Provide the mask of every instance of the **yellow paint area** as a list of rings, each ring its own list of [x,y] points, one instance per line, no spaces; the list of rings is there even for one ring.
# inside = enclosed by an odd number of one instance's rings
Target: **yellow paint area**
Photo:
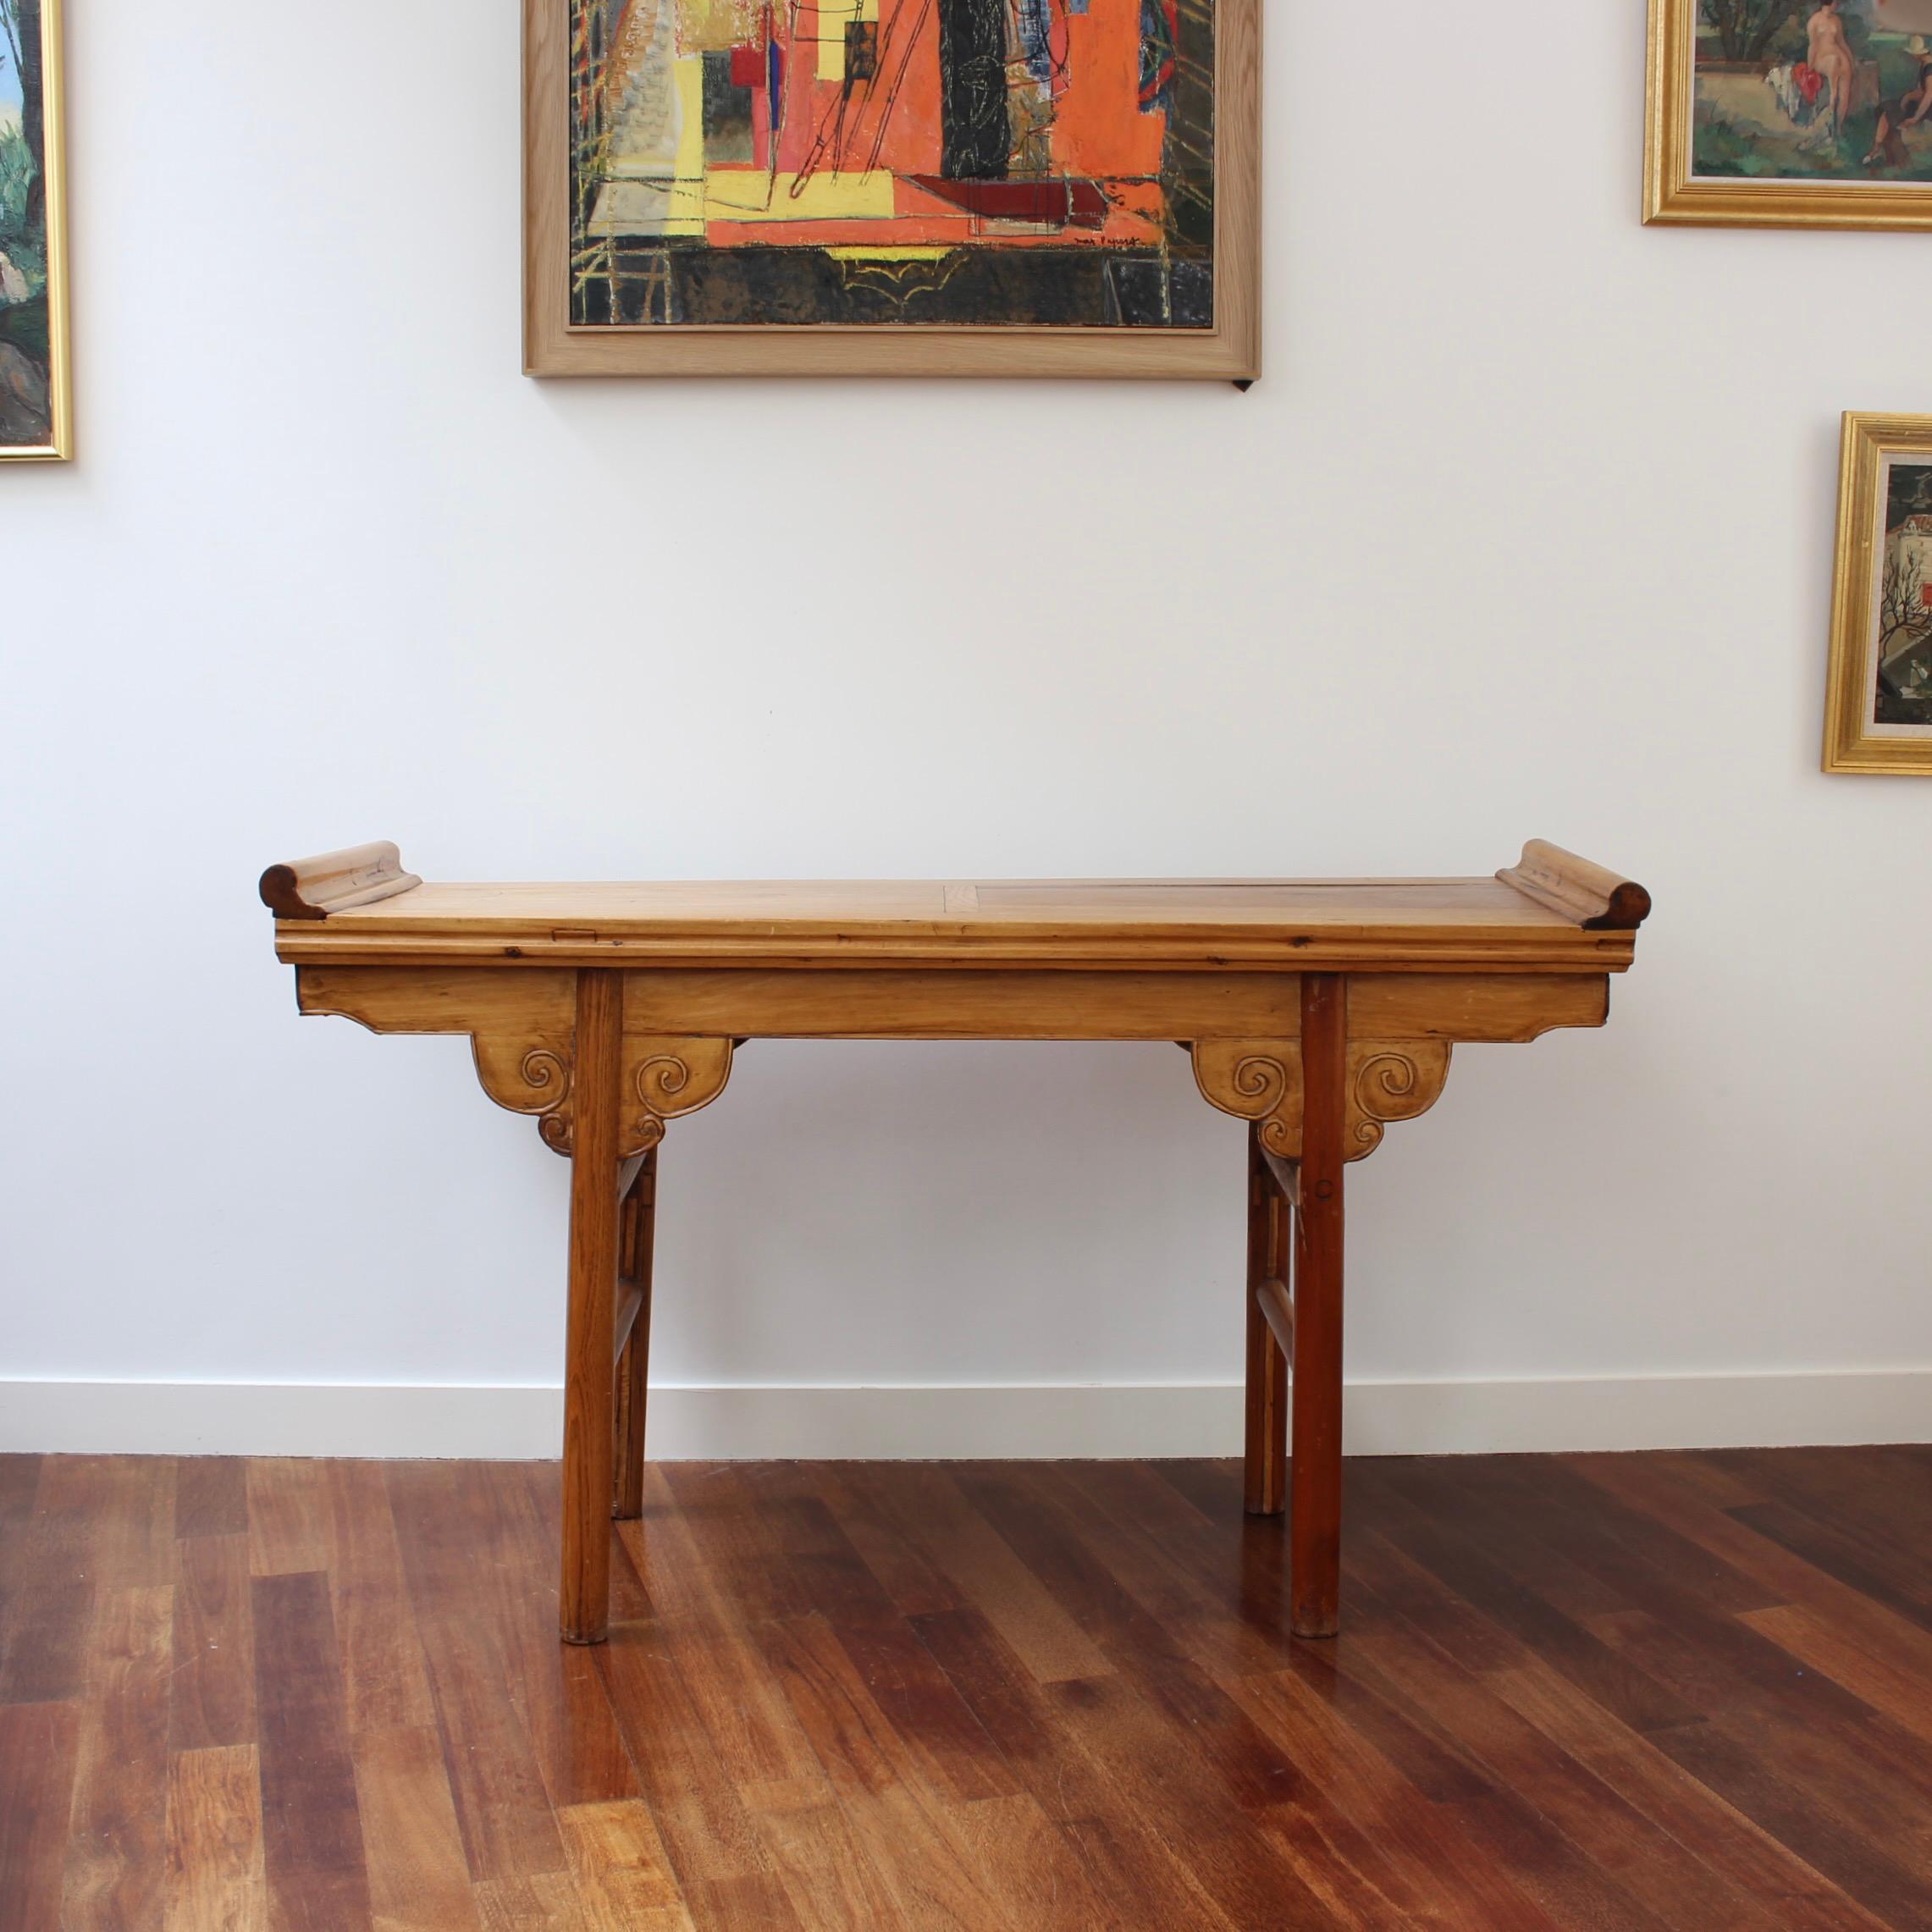
[[[676,49],[681,53],[729,50],[737,45],[751,43],[756,39],[759,10],[751,0],[676,0]]]
[[[817,77],[821,80],[842,81],[846,75],[845,30],[848,23],[879,19],[879,0],[818,0],[816,16]]]
[[[902,262],[938,260],[953,253],[957,244],[884,246],[834,246],[825,249],[824,252],[831,258],[843,261]]]
[[[761,172],[741,168],[720,168],[710,170],[704,183],[704,204],[709,220],[715,222],[798,222],[860,218],[890,218],[894,213],[894,177],[884,169],[861,174],[835,174],[825,168],[810,177],[794,197],[797,174],[780,172],[774,179]]]
[[[679,115],[675,168],[664,231],[667,235],[703,235],[705,229],[706,198],[703,124],[703,60],[701,53],[678,56],[673,63]]]

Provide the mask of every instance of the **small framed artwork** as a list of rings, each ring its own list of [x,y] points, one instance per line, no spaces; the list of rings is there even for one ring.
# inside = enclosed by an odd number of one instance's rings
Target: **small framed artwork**
[[[1253,378],[1259,358],[1259,0],[525,0],[525,369],[534,375],[803,374]]]
[[[1827,771],[1932,773],[1932,417],[1849,414],[1844,418],[1837,551],[1824,761]]]
[[[0,460],[65,459],[71,454],[61,69],[60,0],[0,0]]]
[[[1659,223],[1892,229],[1932,228],[1932,0],[1651,0],[1645,220]]]

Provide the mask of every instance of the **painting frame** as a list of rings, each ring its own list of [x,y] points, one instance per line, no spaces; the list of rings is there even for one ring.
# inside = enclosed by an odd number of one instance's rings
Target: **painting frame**
[[[64,45],[63,0],[37,0],[41,41],[41,178],[44,185],[48,433],[43,440],[17,444],[0,443],[0,461],[62,461],[72,460],[73,446],[64,104]]]
[[[523,0],[523,372],[530,376],[854,376],[1165,378],[1250,382],[1261,373],[1260,0],[1217,0],[1215,13],[1214,326],[1188,328],[932,323],[676,324],[572,326],[570,318],[569,0]]]
[[[1918,459],[1932,479],[1932,417],[1848,412],[1843,417],[1835,561],[1822,769],[1830,773],[1906,774],[1932,776],[1932,721],[1924,725],[1923,736],[1893,736],[1874,720],[1884,642],[1879,622],[1888,600],[1886,563],[1880,547],[1886,533],[1891,467],[1898,458]],[[1932,614],[1932,581],[1920,567],[1920,599]],[[1932,653],[1932,615],[1923,627],[1926,649]],[[1926,552],[1932,555],[1932,528],[1929,528]]]
[[[1698,0],[1649,0],[1649,15],[1643,218],[1646,224],[1904,230],[1932,228],[1932,183],[1769,176],[1752,179],[1698,175],[1693,173]]]

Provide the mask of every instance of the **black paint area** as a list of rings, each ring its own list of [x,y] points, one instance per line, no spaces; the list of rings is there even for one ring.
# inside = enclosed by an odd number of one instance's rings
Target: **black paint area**
[[[1000,179],[1007,176],[1009,149],[1005,0],[937,0],[940,30],[942,149],[941,174],[954,179]]]

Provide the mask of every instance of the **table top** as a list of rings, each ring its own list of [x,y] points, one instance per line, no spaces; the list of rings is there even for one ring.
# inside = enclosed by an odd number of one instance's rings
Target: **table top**
[[[1543,842],[1531,842],[1519,864],[1490,877],[1313,880],[1210,880],[582,883],[425,883],[403,870],[394,845],[370,845],[268,869],[262,897],[277,913],[278,956],[290,963],[803,965],[1110,965],[1209,969],[1222,966],[1492,966],[1500,970],[1620,970],[1629,963],[1649,897],[1630,881]]]

